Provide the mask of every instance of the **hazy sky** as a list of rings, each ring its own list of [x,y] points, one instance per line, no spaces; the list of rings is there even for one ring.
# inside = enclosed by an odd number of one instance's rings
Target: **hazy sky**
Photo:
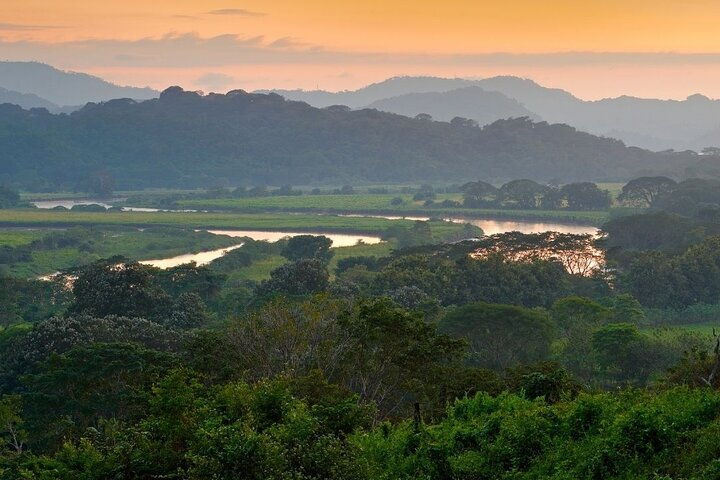
[[[395,75],[427,75],[470,77],[510,74],[532,78],[545,85],[560,87],[588,99],[627,94],[649,97],[682,98],[697,92],[720,98],[720,0],[513,0],[495,1],[473,0],[364,0],[356,3],[339,0],[0,0],[0,60],[38,60],[62,68],[96,74],[118,83],[161,88],[175,83],[189,89],[224,91],[235,88],[250,90],[259,88],[352,89]]]

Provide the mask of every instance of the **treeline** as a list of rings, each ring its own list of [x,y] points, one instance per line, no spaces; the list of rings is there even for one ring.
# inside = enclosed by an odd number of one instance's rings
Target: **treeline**
[[[595,183],[589,182],[572,183],[561,186],[543,185],[532,180],[522,179],[508,182],[498,188],[489,183],[481,181],[467,183],[462,186],[463,198],[462,206],[470,208],[498,208],[555,210],[559,209],[578,210],[607,210],[611,204],[611,199],[608,192],[599,188]]]
[[[318,109],[301,102],[290,102],[277,95],[249,94],[241,91],[204,96],[175,87],[164,91],[160,98],[139,103],[127,99],[89,105],[69,115],[52,115],[41,109],[26,111],[10,105],[0,106],[0,183],[35,191],[60,191],[75,188],[89,189],[100,194],[115,189],[140,189],[148,187],[201,188],[238,185],[333,184],[426,181],[461,181],[468,178],[531,178],[547,180],[557,177],[567,182],[580,179],[615,180],[634,177],[645,171],[679,173],[685,167],[698,161],[697,155],[655,153],[625,146],[621,142],[576,131],[572,126],[535,123],[526,118],[502,120],[482,128],[463,122],[430,122],[367,109],[358,111],[336,108]]]
[[[695,305],[716,305],[720,302],[720,258],[717,253],[720,237],[720,182],[716,180],[692,179],[677,183],[668,178],[639,178],[624,187],[621,198],[650,208],[646,213],[613,219],[602,227],[605,237],[600,240],[600,246],[605,250],[609,266],[615,270],[620,287],[631,293],[647,307],[668,308],[679,310]]]

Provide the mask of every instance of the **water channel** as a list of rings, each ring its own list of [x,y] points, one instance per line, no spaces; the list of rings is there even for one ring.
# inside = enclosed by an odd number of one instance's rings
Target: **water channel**
[[[450,217],[443,220],[458,223],[469,223],[482,229],[486,236],[511,231],[518,231],[522,233],[536,233],[548,231],[576,234],[597,234],[598,229],[592,226],[558,222],[483,219],[464,217]],[[242,244],[199,253],[189,253],[170,258],[142,261],[141,263],[155,266],[161,268],[168,268],[190,262],[194,262],[200,265],[206,264],[222,256],[229,251],[239,248]],[[287,231],[250,231],[228,230],[208,230],[209,233],[234,237],[246,237],[254,240],[274,242],[283,238],[306,234],[306,233]],[[315,232],[314,235],[325,235],[333,241],[332,248],[352,246],[360,242],[367,244],[375,244],[381,241],[380,237],[356,234],[340,234],[328,232]],[[110,209],[113,205],[97,200],[51,200],[33,202],[37,208],[50,209],[61,206],[69,209],[76,205],[96,204]],[[430,217],[413,216],[379,215],[345,214],[338,216],[355,217],[382,218],[393,220],[401,219],[427,221]],[[194,210],[165,210],[152,208],[134,207],[122,207],[123,211],[155,212],[170,211],[194,212]],[[120,201],[125,199],[111,199],[106,201]]]

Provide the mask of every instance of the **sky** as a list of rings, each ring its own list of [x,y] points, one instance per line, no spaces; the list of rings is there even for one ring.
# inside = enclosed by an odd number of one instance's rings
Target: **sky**
[[[720,0],[492,0],[365,0],[358,2],[323,0],[0,0],[0,60],[45,62],[62,69],[91,73],[120,84],[158,88],[177,84],[187,89],[222,92],[237,88],[248,90],[271,88],[350,90],[394,76],[411,75],[476,78],[498,75],[515,75],[535,80],[546,86],[563,88],[586,100],[625,95],[680,99],[696,92],[720,99]]]

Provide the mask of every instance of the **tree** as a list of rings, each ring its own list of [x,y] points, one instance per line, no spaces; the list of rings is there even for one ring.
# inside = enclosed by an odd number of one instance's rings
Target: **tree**
[[[10,208],[16,206],[20,201],[20,196],[18,192],[5,186],[0,185],[0,209],[5,208]]]
[[[575,275],[589,276],[603,267],[604,263],[603,253],[595,247],[593,235],[587,234],[571,234],[549,231],[541,233],[526,234],[519,232],[507,232],[481,238],[474,244],[478,246],[470,255],[475,258],[486,258],[492,255],[499,255],[508,260],[516,262],[531,262],[539,260],[560,262],[568,272]]]
[[[164,373],[175,364],[174,356],[129,344],[93,344],[76,348],[62,355],[52,355],[40,368],[39,372],[22,378],[27,390],[23,396],[26,400],[25,417],[34,445],[39,444],[51,449],[59,447],[63,438],[74,438],[89,427],[98,427],[101,419],[113,419],[123,420],[138,419],[145,413],[151,385],[159,380]]]
[[[132,318],[110,316],[102,318],[97,318],[85,315],[66,317],[55,317],[35,324],[30,332],[20,338],[15,338],[2,353],[0,364],[0,390],[7,392],[16,391],[19,385],[19,377],[33,371],[52,354],[62,354],[76,347],[89,345],[95,343],[133,343],[155,350],[171,352],[179,351],[184,335],[151,321],[139,318]]]
[[[567,207],[571,210],[605,210],[610,207],[610,198],[607,191],[599,189],[595,183],[586,182],[580,183],[573,183],[565,185],[560,189],[560,195],[566,199],[567,203]]]
[[[468,353],[468,360],[471,364],[481,367],[501,370],[517,364],[530,363],[545,360],[549,356],[551,343],[554,337],[552,326],[546,314],[537,311],[515,306],[491,304],[479,302],[452,309],[440,322],[440,331],[449,333],[456,337],[467,339],[469,344]]]
[[[235,321],[223,335],[222,343],[218,347],[218,355],[226,356],[236,373],[247,372],[245,378],[252,380],[275,377],[281,374],[296,376],[308,375],[314,370],[321,371],[326,378],[337,379],[342,360],[353,345],[352,339],[340,326],[339,319],[345,312],[345,303],[325,296],[317,296],[300,303],[291,303],[283,299],[276,299],[241,320]],[[216,365],[209,365],[209,369],[214,369]]]
[[[289,239],[281,254],[291,261],[297,261],[303,259],[316,259],[326,264],[330,261],[334,253],[331,249],[332,244],[332,240],[326,236],[302,235],[298,235]]]
[[[127,264],[118,258],[92,264],[80,270],[72,288],[75,299],[68,310],[70,314],[85,314],[98,317],[113,315],[131,317],[140,317],[158,320],[166,313],[171,303],[171,297],[157,285],[151,272],[152,268],[135,262]]]
[[[548,188],[531,180],[523,179],[510,181],[499,188],[500,201],[504,207],[523,209],[533,209],[539,206],[543,196]]]
[[[674,180],[663,176],[657,176],[655,177],[640,177],[632,180],[623,187],[618,199],[621,202],[634,206],[647,207],[653,206],[658,197],[669,193],[674,189],[677,184]]]
[[[592,333],[592,346],[599,354],[600,366],[608,376],[626,380],[632,379],[639,375],[643,375],[644,366],[645,362],[643,358],[642,337],[636,325],[625,323],[615,323],[606,325]]]
[[[303,259],[283,265],[274,270],[270,274],[270,279],[264,281],[257,287],[256,294],[262,296],[277,294],[292,295],[308,295],[324,291],[329,286],[329,275],[325,266],[320,260],[314,259]]]
[[[639,252],[651,250],[668,253],[681,253],[690,245],[699,241],[706,235],[705,231],[690,219],[674,214],[663,212],[656,212],[648,214],[625,216],[610,220],[602,226],[603,235],[597,244],[605,250],[607,259],[617,263],[622,267],[628,266]]]
[[[419,188],[413,197],[413,201],[424,201],[433,200],[436,198],[436,194],[432,186],[428,184],[422,184]]]
[[[341,320],[341,324],[352,340],[343,364],[344,384],[359,394],[362,401],[377,403],[380,418],[387,416],[407,405],[412,393],[423,389],[424,384],[435,382],[434,372],[443,365],[460,357],[465,343],[438,332],[435,326],[425,321],[422,316],[397,307],[391,300],[385,298],[360,303],[355,311]]]
[[[463,194],[463,206],[470,208],[480,208],[494,205],[498,198],[499,190],[491,184],[481,181],[474,182],[469,182],[461,186],[461,190]]]
[[[682,215],[692,217],[698,215],[701,211],[709,208],[713,208],[717,209],[720,204],[720,180],[715,179],[695,178],[691,178],[675,184],[669,191],[664,192],[656,197],[653,202],[653,207],[657,209]]]
[[[224,274],[218,273],[218,269],[207,266],[198,266],[194,262],[177,266],[152,273],[155,279],[164,291],[174,297],[190,293],[197,294],[204,302],[208,302],[220,294],[226,278]],[[247,260],[248,253],[243,249],[232,250],[222,257],[222,266],[229,266],[226,264],[241,268],[250,264]]]
[[[24,427],[24,421],[21,415],[23,405],[23,398],[18,395],[5,395],[0,398],[0,438],[3,442],[3,451],[9,448],[13,453],[18,454],[23,453],[28,437]],[[4,455],[0,451],[0,459]]]
[[[455,128],[478,128],[479,125],[477,121],[470,119],[462,117],[456,116],[450,120],[450,125]]]
[[[550,309],[551,317],[559,329],[563,339],[563,346],[561,356],[562,361],[571,372],[584,382],[591,382],[597,370],[597,364],[591,342],[592,338],[592,332],[608,323],[613,319],[611,310],[586,298],[574,296],[557,300]]]
[[[544,209],[553,210],[567,208],[568,204],[568,200],[566,195],[562,191],[559,187],[552,186],[548,186],[547,191],[543,195],[541,202],[541,207]]]
[[[214,283],[215,273],[204,267],[197,272],[192,265],[179,267],[168,274],[159,274],[157,269],[134,262],[127,263],[120,259],[103,260],[80,269],[77,278],[73,281],[72,288],[75,299],[67,310],[70,315],[82,314],[96,317],[115,316],[139,317],[180,328],[192,328],[207,322],[209,317],[202,299],[192,286],[196,286],[198,292],[208,295],[220,288]],[[161,286],[158,277],[179,294],[175,297],[169,295]]]

